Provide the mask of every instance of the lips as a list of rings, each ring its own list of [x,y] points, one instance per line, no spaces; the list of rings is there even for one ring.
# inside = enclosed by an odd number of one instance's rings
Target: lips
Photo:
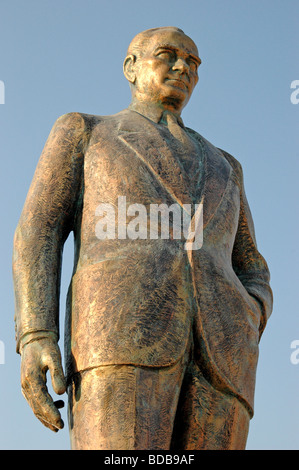
[[[170,84],[178,87],[185,90],[186,89],[188,89],[188,86],[186,82],[182,80],[177,78],[169,77],[164,81]]]

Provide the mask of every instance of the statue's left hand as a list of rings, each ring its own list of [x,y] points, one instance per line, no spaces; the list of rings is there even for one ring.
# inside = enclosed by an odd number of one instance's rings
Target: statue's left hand
[[[61,363],[61,356],[59,348],[56,342],[49,338],[41,338],[25,345],[21,354],[21,380],[22,392],[38,419],[47,427],[56,432],[64,427],[64,424],[58,409],[64,403],[60,400],[55,403],[48,391],[46,384],[46,374],[49,369],[54,392],[60,395],[66,391],[66,383]]]

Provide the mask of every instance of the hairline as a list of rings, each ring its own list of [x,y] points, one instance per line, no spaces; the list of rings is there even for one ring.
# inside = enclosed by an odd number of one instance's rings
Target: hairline
[[[167,30],[175,32],[182,34],[191,40],[194,44],[197,50],[197,47],[193,40],[188,36],[185,33],[182,29],[175,27],[159,27],[157,28],[152,28],[141,32],[136,35],[132,40],[129,46],[127,51],[127,55],[131,54],[135,55],[139,58],[143,57],[146,51],[148,44],[154,35],[161,31],[167,31]]]

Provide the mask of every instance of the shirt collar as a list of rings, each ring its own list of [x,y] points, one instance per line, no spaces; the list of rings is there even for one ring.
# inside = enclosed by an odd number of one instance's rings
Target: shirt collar
[[[163,109],[153,103],[148,103],[136,102],[130,104],[129,109],[138,113],[151,120],[156,123],[162,123],[166,124],[166,113],[174,114],[169,111]],[[177,120],[179,125],[184,128],[185,127],[182,118],[179,116],[175,115]]]

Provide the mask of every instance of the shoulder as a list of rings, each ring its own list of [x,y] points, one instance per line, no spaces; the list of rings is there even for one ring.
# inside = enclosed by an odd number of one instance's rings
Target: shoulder
[[[90,127],[96,120],[100,116],[95,116],[78,112],[69,112],[67,113],[62,115],[57,118],[54,125],[56,126],[63,127],[69,129],[80,129],[84,130],[86,127]]]
[[[243,171],[241,163],[234,157],[231,154],[224,150],[219,148],[220,153],[221,152],[232,167],[235,172],[239,178],[240,179],[242,180],[243,176]]]
[[[55,139],[62,139],[62,141],[70,145],[81,143],[83,149],[87,147],[89,141],[95,127],[99,124],[107,119],[107,117],[77,112],[69,112],[58,117],[54,123],[50,135]]]
[[[205,138],[195,131],[193,129],[187,128],[188,132],[190,132],[192,136],[207,146],[212,150],[215,155],[218,154],[219,158],[224,158],[226,161],[230,166],[234,172],[235,176],[236,176],[238,181],[242,181],[243,179],[243,171],[241,163],[233,156],[228,152],[214,145]]]
[[[121,116],[125,115],[127,109],[116,114],[110,115],[95,115],[78,112],[69,112],[60,116],[56,121],[54,125],[62,126],[69,129],[76,129],[84,131],[91,131],[95,127],[100,124],[108,124],[119,120]]]
[[[192,136],[206,145],[212,150],[219,154],[227,160],[227,161],[237,173],[242,173],[242,167],[239,161],[229,153],[221,148],[217,147],[197,132],[190,128],[187,128],[187,130]]]

